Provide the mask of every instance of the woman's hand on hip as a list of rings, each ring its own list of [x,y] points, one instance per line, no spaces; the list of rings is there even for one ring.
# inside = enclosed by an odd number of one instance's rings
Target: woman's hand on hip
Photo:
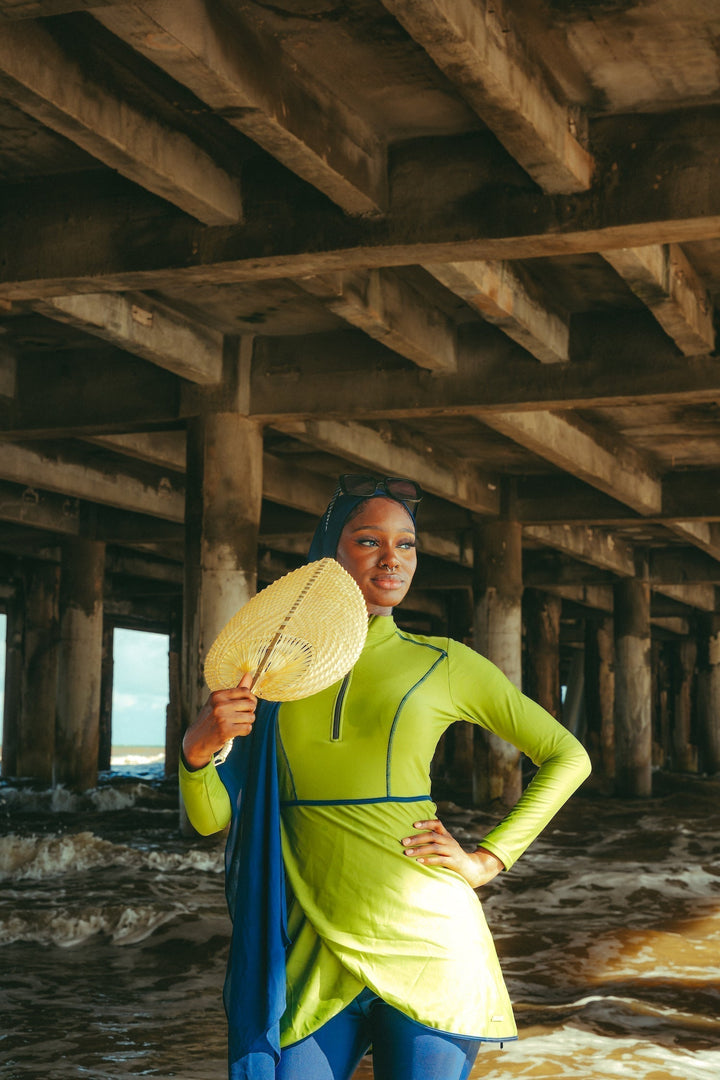
[[[184,759],[191,769],[198,769],[209,763],[215,752],[219,750],[230,740],[237,736],[247,736],[252,730],[258,698],[248,690],[252,680],[252,674],[246,674],[236,688],[216,691],[210,695],[194,723],[185,733],[182,746]]]
[[[438,819],[415,822],[413,827],[420,832],[403,839],[404,855],[422,864],[441,865],[458,872],[475,889],[486,884],[504,869],[504,865],[498,857],[486,849],[479,848],[472,852],[465,851]]]

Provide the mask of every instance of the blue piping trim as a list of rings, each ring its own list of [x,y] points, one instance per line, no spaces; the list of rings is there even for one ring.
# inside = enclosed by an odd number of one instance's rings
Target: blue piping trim
[[[431,795],[424,793],[420,795],[406,796],[387,796],[367,798],[337,800],[327,799],[305,799],[281,800],[281,806],[321,806],[362,805],[393,802],[406,803],[425,801],[432,802]]]
[[[418,642],[403,635],[400,631],[396,631],[397,636],[411,644],[424,646],[440,654],[428,670],[405,694],[398,705],[391,727],[388,742],[386,765],[386,790],[390,798],[391,782],[391,768],[392,746],[398,721],[402,710],[407,700],[416,689],[429,677],[440,662],[448,656],[447,652],[437,646],[424,642]]]

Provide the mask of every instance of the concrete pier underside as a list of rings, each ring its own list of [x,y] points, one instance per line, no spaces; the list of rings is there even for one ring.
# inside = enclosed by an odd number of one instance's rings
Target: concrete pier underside
[[[704,1],[566,5],[391,0],[137,3],[0,0],[0,609],[7,617],[2,773],[44,784],[92,787],[111,753],[112,632],[126,628],[166,633],[171,639],[166,767],[176,770],[178,741],[203,699],[203,655],[224,621],[257,590],[298,565],[341,472],[412,476],[427,493],[418,511],[420,569],[397,620],[412,631],[458,637],[484,652],[587,743],[601,788],[643,798],[651,792],[653,769],[713,773],[720,770],[720,379],[714,305],[720,290],[720,119],[719,18]],[[459,729],[445,738],[433,772],[449,791],[478,803],[516,800],[524,767],[517,750]]]

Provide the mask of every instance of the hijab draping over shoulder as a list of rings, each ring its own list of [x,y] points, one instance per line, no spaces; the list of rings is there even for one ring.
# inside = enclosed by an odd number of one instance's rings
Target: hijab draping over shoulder
[[[217,771],[229,794],[234,812],[226,849],[226,896],[233,927],[223,999],[228,1021],[228,1063],[230,1080],[273,1080],[280,1055],[279,1025],[286,1005],[285,968],[286,929],[285,887],[281,845],[276,746],[277,703],[260,701],[251,736],[235,739],[231,753]],[[335,556],[341,532],[350,513],[369,497],[347,495],[337,491],[318,525],[310,549],[308,561]],[[413,519],[413,508],[402,502]],[[380,491],[369,498],[388,496]]]

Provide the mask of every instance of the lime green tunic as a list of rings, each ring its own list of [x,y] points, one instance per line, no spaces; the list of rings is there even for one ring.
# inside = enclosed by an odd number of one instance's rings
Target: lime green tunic
[[[280,1034],[283,1046],[309,1035],[347,1005],[366,986],[407,1015],[428,1026],[451,1033],[502,1040],[517,1034],[511,1008],[491,937],[476,893],[458,873],[443,867],[419,863],[405,855],[400,840],[414,832],[414,822],[437,816],[430,795],[429,766],[436,744],[447,726],[460,718],[477,723],[523,750],[541,768],[516,806],[481,843],[510,867],[590,771],[587,755],[579,742],[539,706],[521,694],[492,663],[455,640],[414,636],[398,630],[391,617],[374,616],[370,621],[366,646],[348,677],[317,695],[279,707],[278,746],[283,856],[292,898],[289,914],[290,945],[287,957],[287,1007]],[[212,764],[192,774],[181,768],[181,784],[190,819],[202,833],[222,828],[230,819],[229,800]]]

